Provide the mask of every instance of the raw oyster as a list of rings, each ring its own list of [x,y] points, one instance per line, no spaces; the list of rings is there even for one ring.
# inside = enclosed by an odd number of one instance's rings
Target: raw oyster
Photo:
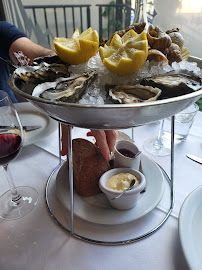
[[[108,91],[109,96],[114,103],[121,103],[125,104],[143,102],[147,102],[156,100],[160,95],[161,94],[161,90],[157,88],[154,88],[150,86],[145,86],[138,84],[136,85],[111,85],[113,86],[107,85],[106,88],[107,88],[109,92]]]
[[[147,78],[142,79],[139,83],[145,86],[151,86],[160,88],[162,91],[161,95],[159,99],[162,99],[175,97],[190,93],[198,90],[202,89],[202,78],[192,72],[182,70],[177,73],[172,71],[168,73],[163,75],[159,75],[155,77]]]
[[[46,57],[50,61],[38,61],[41,63],[35,62],[34,61],[34,65],[30,66],[30,65],[18,67],[14,72],[17,76],[19,78],[26,82],[39,83],[43,81],[53,81],[60,77],[69,77],[70,73],[68,69],[68,65],[66,65],[62,63],[57,63],[59,62],[54,63],[55,57],[50,58]]]
[[[61,64],[68,65],[68,64],[64,62],[56,55],[48,55],[46,56],[38,57],[33,60],[33,65],[38,65],[43,62],[47,63],[48,64]]]
[[[35,87],[31,96],[40,97],[44,99],[55,101],[70,102],[74,102],[78,101],[81,97],[87,90],[89,85],[93,82],[96,77],[97,73],[96,71],[90,71],[73,77],[65,78],[58,78],[56,81],[52,82],[47,82],[40,84]]]

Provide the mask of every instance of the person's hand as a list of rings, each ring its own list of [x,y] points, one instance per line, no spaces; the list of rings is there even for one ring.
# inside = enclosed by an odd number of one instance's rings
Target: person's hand
[[[86,134],[88,135],[86,136],[94,136],[96,141],[96,144],[100,150],[103,156],[107,161],[111,159],[111,155],[109,154],[113,151],[116,141],[118,132],[114,130],[92,130]]]
[[[86,134],[88,135],[86,136],[94,136],[96,141],[96,144],[99,148],[103,156],[107,161],[111,159],[111,155],[110,154],[113,150],[115,145],[118,132],[114,130],[92,130]],[[62,146],[61,155],[65,155],[68,154],[68,126],[63,124],[62,125]]]

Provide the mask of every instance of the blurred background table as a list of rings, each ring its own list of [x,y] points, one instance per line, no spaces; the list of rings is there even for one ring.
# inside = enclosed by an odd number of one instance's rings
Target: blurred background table
[[[16,185],[30,185],[37,189],[39,193],[39,205],[27,217],[13,221],[0,220],[0,270],[7,270],[13,269],[18,270],[30,270],[41,269],[46,270],[61,269],[80,269],[85,270],[118,269],[158,269],[171,270],[188,269],[182,250],[179,238],[178,229],[178,224],[179,212],[182,204],[187,195],[201,184],[201,176],[202,166],[185,157],[188,152],[202,157],[202,128],[200,124],[202,120],[202,113],[198,112],[190,133],[186,141],[175,146],[175,172],[174,176],[175,196],[175,203],[173,212],[162,228],[151,236],[136,243],[122,246],[101,246],[92,244],[75,239],[64,231],[54,222],[46,208],[45,200],[44,196],[46,183],[49,176],[52,171],[58,164],[58,133],[56,131],[48,137],[35,144],[24,147],[18,158],[10,164],[10,166]],[[142,149],[143,142],[147,139],[157,134],[159,129],[159,123],[154,123],[134,128],[134,133],[135,143]],[[150,213],[150,218],[163,218],[166,212],[165,203],[163,199],[154,210]],[[149,156],[162,166],[169,175],[170,172],[170,156],[162,157]],[[7,183],[3,176],[3,171],[0,170],[1,181],[0,190],[1,194],[8,189]],[[74,128],[73,137],[85,137],[86,130],[77,128]],[[131,136],[131,129],[121,130]]]

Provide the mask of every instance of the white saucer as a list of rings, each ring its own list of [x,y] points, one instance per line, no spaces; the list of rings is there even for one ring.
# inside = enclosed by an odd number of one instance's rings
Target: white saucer
[[[126,140],[124,141],[129,141],[133,143],[135,142],[133,141],[131,137],[130,139],[130,136],[124,132],[120,131],[118,131],[117,141]]]
[[[74,214],[78,217],[87,221],[99,224],[111,225],[122,224],[134,221],[143,216],[147,214],[154,209],[161,199],[163,195],[164,191],[164,177],[161,171],[157,165],[150,159],[143,154],[141,160],[142,165],[142,169],[147,181],[146,191],[142,193],[137,205],[133,208],[129,210],[118,210],[111,207],[106,197],[103,193],[90,197],[82,197],[77,194],[75,190],[74,194]],[[56,192],[59,199],[65,208],[70,212],[70,198],[68,180],[68,165],[69,164],[65,163],[60,170],[56,178]]]
[[[26,135],[24,139],[24,146],[32,144],[48,136],[53,132],[55,131],[58,126],[57,122],[49,117],[48,115],[44,113],[35,106],[29,102],[21,102],[23,103],[18,103],[14,104],[15,107],[17,111],[22,124],[22,125],[26,125],[30,126],[35,125],[39,125],[43,126],[39,129],[32,131],[26,132]]]
[[[202,232],[201,234],[202,226],[202,186],[200,186],[191,193],[185,200],[181,208],[179,218],[179,233],[180,239],[182,246],[183,251],[188,264],[189,264],[190,269],[195,270],[202,270]]]

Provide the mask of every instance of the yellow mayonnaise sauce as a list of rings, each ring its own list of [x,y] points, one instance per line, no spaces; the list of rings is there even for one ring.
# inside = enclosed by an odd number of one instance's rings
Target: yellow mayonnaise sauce
[[[135,178],[136,180],[136,182],[133,188],[137,187],[140,183],[137,177],[132,174],[128,173],[120,173],[118,174],[113,176],[107,181],[106,186],[108,188],[117,191],[123,191],[127,189],[130,185],[131,181]]]

